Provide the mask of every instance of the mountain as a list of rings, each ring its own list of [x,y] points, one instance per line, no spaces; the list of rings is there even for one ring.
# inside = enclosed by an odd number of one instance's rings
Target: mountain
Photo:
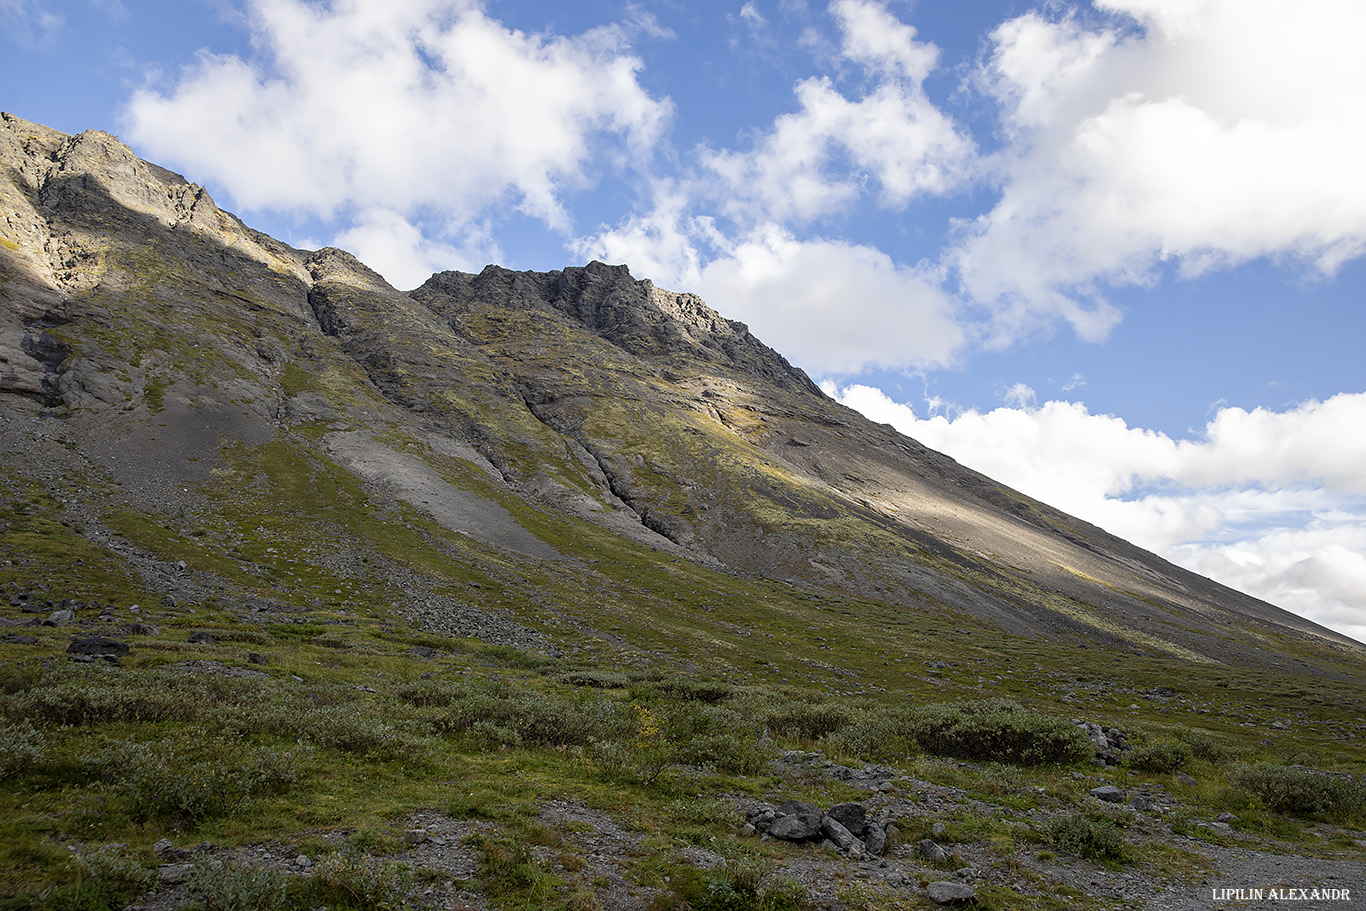
[[[584,564],[583,547],[564,548],[516,517],[525,509],[551,514],[570,536],[583,524],[728,575],[741,574],[1018,635],[1187,659],[1256,665],[1288,640],[1322,656],[1356,643],[1291,614],[1205,579],[993,481],[827,398],[800,369],[692,294],[665,291],[619,267],[596,263],[549,273],[517,273],[492,265],[477,275],[444,271],[405,295],[343,250],[299,251],[252,230],[218,208],[202,187],[137,158],[113,137],[96,131],[72,137],[5,115],[0,146],[8,179],[0,183],[4,213],[0,391],[12,444],[25,450],[9,470],[77,461],[128,500],[124,516],[191,512],[209,527],[194,549],[234,570],[204,568],[201,584],[236,598],[289,596],[246,545],[251,531],[221,492],[265,453],[289,453],[361,486],[395,518],[408,508],[496,550],[509,565]],[[317,546],[341,546],[344,533]]]
[[[246,226],[185,178],[141,159],[106,132],[66,133],[0,115],[0,628],[0,897],[5,908],[229,907],[314,907],[903,909],[973,895],[988,908],[1206,907],[1207,891],[1260,884],[1268,851],[1288,883],[1333,887],[1359,877],[1366,854],[1365,650],[1359,643],[1188,571],[1007,487],[831,400],[798,368],[701,300],[597,262],[552,272],[442,272],[405,294],[344,250],[300,251]]]

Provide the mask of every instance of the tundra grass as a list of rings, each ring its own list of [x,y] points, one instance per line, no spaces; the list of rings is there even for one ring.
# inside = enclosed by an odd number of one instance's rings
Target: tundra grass
[[[71,630],[38,628],[36,644],[0,643],[0,717],[11,729],[14,755],[35,748],[0,788],[0,890],[33,892],[80,877],[67,846],[122,842],[141,852],[162,836],[179,844],[297,842],[342,829],[396,837],[407,814],[424,807],[488,822],[513,861],[540,802],[570,796],[631,823],[650,839],[639,868],[678,869],[677,849],[697,843],[743,855],[734,816],[697,814],[697,801],[742,794],[768,800],[802,797],[825,805],[859,795],[827,777],[780,777],[755,755],[784,748],[815,749],[853,766],[875,757],[837,746],[840,731],[871,712],[1007,696],[1040,713],[1121,727],[1141,742],[1194,744],[1181,769],[990,765],[928,758],[913,742],[894,760],[918,776],[998,808],[1005,821],[951,820],[955,836],[1009,852],[1022,841],[1016,814],[1085,808],[1096,779],[1168,791],[1194,808],[1191,825],[1229,809],[1252,838],[1288,838],[1328,857],[1362,853],[1350,837],[1310,847],[1306,827],[1326,824],[1267,804],[1284,773],[1239,778],[1238,764],[1307,765],[1335,775],[1362,774],[1363,688],[1357,681],[1197,664],[1120,654],[963,627],[961,620],[724,572],[658,551],[510,497],[469,463],[438,462],[450,479],[490,497],[565,557],[559,561],[525,561],[448,531],[407,505],[384,502],[328,459],[284,437],[262,447],[228,449],[220,472],[199,488],[206,506],[185,516],[156,516],[126,508],[108,513],[111,528],[165,562],[185,561],[196,579],[214,581],[222,595],[167,608],[118,559],[71,527],[59,500],[31,486],[8,482],[0,533],[12,558],[0,570],[7,588],[109,604],[124,623],[134,602],[156,634],[131,636],[132,654],[104,673],[61,660]],[[404,595],[382,572],[385,561],[556,638],[560,654],[552,657],[413,628],[393,611]],[[495,896],[506,908],[583,901],[582,883],[533,877],[527,890]],[[548,741],[527,719],[546,717],[544,707],[579,706],[606,726]],[[277,601],[303,622],[280,623],[239,610],[242,595]],[[1131,859],[1188,876],[1188,860],[1130,843]],[[986,890],[984,906],[1050,908],[1049,900]],[[218,679],[181,666],[204,659],[265,677]],[[193,786],[197,777],[246,783],[217,803]],[[1366,826],[1359,810],[1351,809],[1326,823],[1348,833]],[[200,628],[215,632],[211,646],[186,641]],[[417,644],[438,650],[435,659],[409,655]],[[241,741],[250,751],[231,755],[218,745]],[[437,704],[443,691],[468,714]],[[774,847],[775,863],[802,848]]]

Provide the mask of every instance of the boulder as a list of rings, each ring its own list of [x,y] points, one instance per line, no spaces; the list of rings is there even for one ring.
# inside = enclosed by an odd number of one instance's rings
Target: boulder
[[[930,883],[926,888],[926,893],[929,898],[938,904],[950,904],[960,902],[974,901],[976,896],[973,888],[968,884],[944,881]]]
[[[848,852],[859,841],[841,822],[826,814],[821,820],[821,832],[842,851]]]
[[[785,802],[775,810],[775,819],[767,831],[770,836],[789,841],[803,841],[818,838],[821,833],[821,824],[825,814],[818,808],[810,804],[794,800]]]
[[[866,807],[860,803],[843,803],[832,806],[825,815],[836,821],[856,837],[863,837],[866,827]]]
[[[69,645],[65,651],[70,655],[82,655],[95,657],[109,656],[122,657],[127,655],[130,649],[129,645],[123,642],[105,637],[98,636],[74,640]]]
[[[868,824],[862,837],[868,853],[875,856],[880,856],[885,853],[888,837],[882,828],[875,824]]]

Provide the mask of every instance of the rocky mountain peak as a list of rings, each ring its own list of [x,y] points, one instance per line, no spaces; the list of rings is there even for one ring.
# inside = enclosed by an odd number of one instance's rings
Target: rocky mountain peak
[[[446,313],[464,313],[489,307],[538,310],[568,318],[637,357],[679,365],[690,361],[760,377],[790,390],[825,398],[805,373],[753,336],[744,324],[727,320],[693,294],[672,292],[657,287],[649,279],[635,279],[626,265],[610,265],[595,261],[583,266],[548,272],[518,272],[491,265],[477,275],[454,271],[438,273],[412,293],[412,297]]]

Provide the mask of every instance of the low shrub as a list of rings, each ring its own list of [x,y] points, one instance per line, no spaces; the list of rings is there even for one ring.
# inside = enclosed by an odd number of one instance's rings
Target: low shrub
[[[853,719],[853,714],[847,706],[835,703],[811,703],[795,702],[772,709],[765,718],[766,727],[776,736],[788,737],[808,741],[819,740],[847,727]]]
[[[959,758],[1030,765],[1052,762],[1075,762],[1090,758],[1094,748],[1082,730],[1069,720],[1033,712],[1010,700],[989,699],[972,702],[930,705],[913,713],[908,721],[908,735],[927,752]]]
[[[1230,772],[1230,781],[1235,788],[1258,799],[1266,806],[1274,811],[1291,815],[1319,817],[1334,822],[1353,822],[1366,817],[1366,783],[1354,776],[1342,776],[1306,768],[1265,763],[1237,766]]]
[[[312,907],[316,903],[347,909],[376,909],[404,907],[414,888],[412,869],[404,864],[374,859],[358,851],[348,850],[319,858],[312,875],[301,890],[307,906]]]
[[[46,911],[116,911],[155,887],[158,878],[155,868],[143,862],[142,858],[122,844],[106,844],[91,852],[73,855],[76,877],[73,881],[48,887],[37,896],[20,894],[0,902],[4,909]]]
[[[629,688],[632,700],[644,700],[693,701],[714,704],[733,698],[736,694],[735,686],[726,681],[709,680],[686,677],[666,677],[657,680],[641,681],[634,684]]]
[[[520,896],[531,902],[545,901],[550,898],[558,881],[545,871],[524,841],[506,836],[477,835],[469,840],[478,855],[478,871],[489,895],[496,899]]]
[[[174,744],[160,745],[116,740],[94,759],[94,764],[110,783],[128,817],[139,824],[158,817],[178,824],[195,823],[232,814],[254,798],[285,792],[298,781],[298,750],[282,753],[266,749],[244,749],[238,742],[209,740],[200,745],[200,752],[193,754]]]
[[[800,911],[810,907],[804,888],[799,882],[774,874],[772,864],[755,858],[729,860],[717,867],[693,876],[681,876],[675,889],[694,911]]]
[[[572,686],[602,689],[622,689],[628,686],[629,682],[625,675],[619,673],[590,670],[577,670],[560,674],[555,678],[557,682]]]
[[[1124,765],[1137,770],[1154,773],[1171,773],[1186,766],[1193,757],[1193,750],[1188,744],[1178,741],[1157,741],[1139,744],[1124,754]]]
[[[22,719],[14,723],[0,723],[0,781],[19,775],[43,761],[46,755],[46,741],[42,732],[38,731],[27,721]]]
[[[316,745],[379,760],[421,757],[429,751],[421,727],[405,719],[382,717],[383,708],[369,703],[353,702],[321,707],[295,717],[282,733],[298,736]]]
[[[186,883],[186,890],[196,911],[278,911],[286,907],[288,879],[284,874],[255,864],[241,864],[200,858],[195,861]]]
[[[1047,840],[1058,849],[1077,856],[1093,860],[1108,859],[1119,860],[1124,858],[1124,841],[1122,832],[1115,822],[1107,818],[1098,818],[1080,814],[1072,814],[1052,820],[1047,829]]]
[[[860,714],[846,726],[826,735],[822,742],[827,748],[836,752],[866,760],[888,761],[903,757],[914,750],[915,744],[909,733],[910,727],[906,711],[881,708],[872,708]]]
[[[1189,748],[1194,759],[1214,763],[1219,763],[1225,761],[1232,755],[1232,750],[1205,734],[1188,731],[1181,731],[1177,736],[1179,740]]]

